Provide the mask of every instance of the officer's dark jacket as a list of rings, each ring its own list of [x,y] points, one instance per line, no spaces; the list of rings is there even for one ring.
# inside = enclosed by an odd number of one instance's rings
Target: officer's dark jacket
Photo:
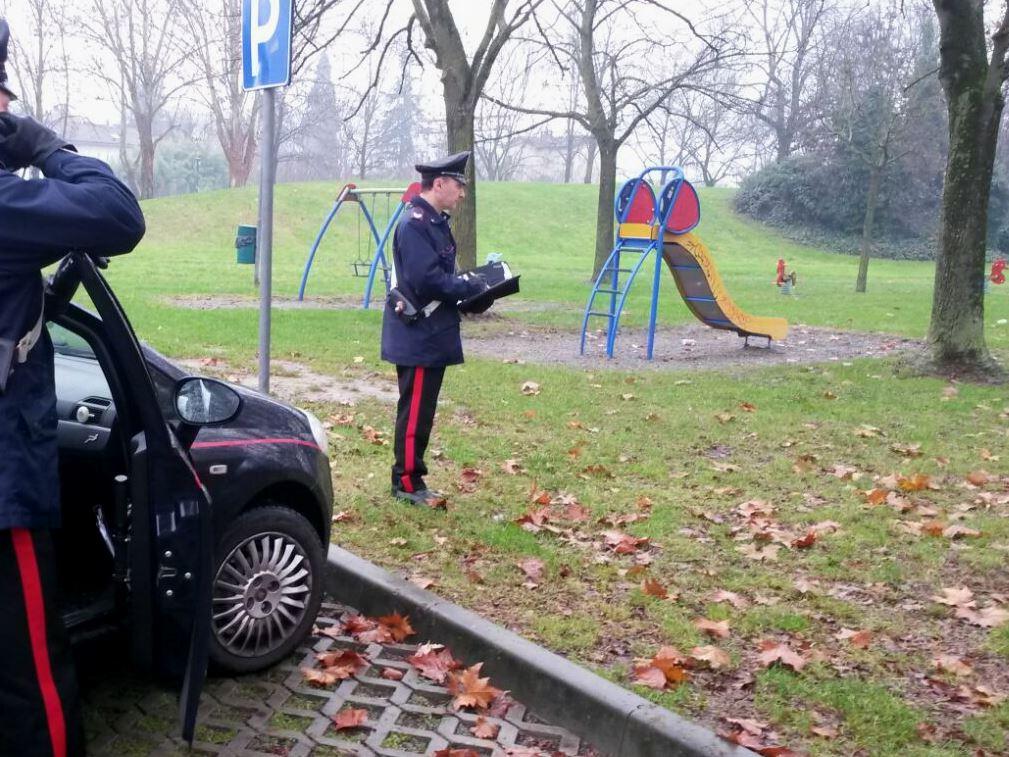
[[[456,276],[456,244],[451,232],[447,214],[439,213],[421,197],[416,197],[405,211],[394,235],[393,255],[397,278],[397,287],[419,310],[435,300],[442,303],[429,315],[407,325],[397,317],[391,303],[387,301],[383,317],[381,357],[385,360],[399,365],[434,367],[463,363],[459,312],[456,306],[457,302],[481,291],[483,285]]]
[[[107,256],[131,251],[145,232],[144,218],[133,195],[103,162],[60,149],[46,160],[42,170],[46,178],[26,181],[8,171],[0,170],[0,337],[17,342],[34,326],[42,306],[42,268],[60,259],[71,249]],[[57,426],[53,368],[53,348],[46,331],[30,353],[26,363],[16,366],[0,399],[0,528],[49,528],[59,525],[59,497],[56,438]]]

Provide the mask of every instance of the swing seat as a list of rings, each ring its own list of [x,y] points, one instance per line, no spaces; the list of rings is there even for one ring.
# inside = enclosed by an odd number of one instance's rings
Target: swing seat
[[[355,277],[366,278],[370,275],[371,263],[370,261],[357,260],[351,263],[352,270]],[[384,273],[387,273],[389,269],[388,266],[378,266],[378,270],[380,270]]]

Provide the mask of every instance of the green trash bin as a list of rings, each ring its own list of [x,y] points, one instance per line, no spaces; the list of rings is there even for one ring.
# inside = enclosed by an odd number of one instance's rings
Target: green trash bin
[[[254,226],[238,225],[235,246],[237,251],[236,258],[238,264],[256,264],[257,228]]]

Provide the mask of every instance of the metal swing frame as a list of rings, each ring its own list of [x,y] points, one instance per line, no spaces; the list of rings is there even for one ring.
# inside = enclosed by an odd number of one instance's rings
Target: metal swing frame
[[[370,307],[376,276],[381,270],[386,292],[389,288],[389,268],[386,258],[385,249],[402,213],[411,199],[420,191],[419,183],[415,183],[406,188],[359,188],[352,182],[341,188],[311,247],[304,269],[298,293],[298,301],[303,301],[309,275],[318,249],[330,225],[343,205],[348,202],[356,203],[367,223],[370,234],[375,246],[369,261],[356,260],[352,263],[355,275],[359,275],[359,267],[368,266],[362,306],[365,310]],[[385,227],[380,234],[367,200],[368,196],[385,195],[387,198],[397,194],[401,196],[399,202],[390,215]]]

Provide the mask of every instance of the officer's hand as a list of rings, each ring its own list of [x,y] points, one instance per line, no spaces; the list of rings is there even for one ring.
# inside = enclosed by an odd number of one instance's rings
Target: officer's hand
[[[40,166],[58,149],[72,146],[49,129],[28,117],[19,118],[8,113],[0,113],[0,161],[9,171],[16,171],[29,166]]]

